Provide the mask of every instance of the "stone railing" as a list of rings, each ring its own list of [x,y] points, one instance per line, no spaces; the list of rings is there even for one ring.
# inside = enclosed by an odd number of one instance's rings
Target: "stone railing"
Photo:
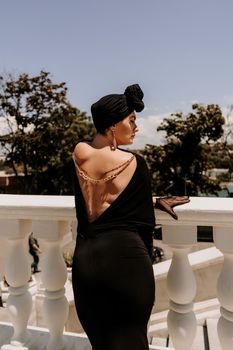
[[[33,231],[36,237],[43,240],[46,248],[43,254],[41,279],[45,289],[44,310],[44,316],[48,328],[50,332],[50,336],[47,348],[50,350],[59,350],[64,348],[63,332],[64,326],[68,316],[68,302],[65,296],[65,291],[64,287],[67,277],[67,271],[60,247],[60,243],[65,234],[70,233],[70,228],[75,219],[74,198],[67,196],[37,196],[15,195],[0,195],[0,236],[5,249],[0,249],[1,253],[1,275],[4,274],[9,285],[9,296],[7,302],[7,306],[14,329],[14,333],[10,344],[3,345],[1,349],[27,349],[28,335],[26,329],[32,306],[32,299],[31,295],[28,291],[28,282],[31,275],[31,270],[28,252],[28,234]]]
[[[158,212],[157,219],[157,223],[162,225],[162,237],[163,243],[169,246],[173,252],[172,262],[167,277],[167,290],[170,301],[170,310],[167,318],[168,330],[173,342],[175,349],[182,350],[190,349],[195,336],[197,327],[195,315],[193,311],[193,303],[196,293],[196,281],[188,259],[188,254],[191,248],[197,244],[198,237],[197,232],[197,226],[213,226],[213,241],[216,247],[223,253],[224,259],[223,267],[217,282],[217,296],[219,300],[221,316],[218,322],[218,335],[223,350],[233,349],[233,199],[229,198],[211,198],[195,197],[191,199],[190,203],[175,209],[179,218],[177,222],[164,213]]]
[[[63,331],[68,314],[68,303],[65,296],[64,286],[67,276],[66,268],[60,247],[61,240],[70,230],[71,224],[75,225],[75,218],[74,199],[70,196],[36,196],[14,195],[0,195],[0,234],[2,245],[0,249],[0,272],[5,275],[10,287],[7,305],[14,329],[14,333],[10,343],[3,345],[1,349],[30,349],[27,345],[28,337],[26,330],[32,304],[31,295],[28,291],[28,281],[30,277],[30,264],[27,252],[27,240],[29,233],[33,231],[36,237],[43,240],[46,247],[42,261],[42,282],[45,289],[44,314],[50,334],[47,350],[60,350],[64,348]],[[167,288],[170,301],[170,309],[167,320],[169,330],[175,349],[182,350],[190,349],[196,332],[196,319],[193,310],[193,302],[196,292],[196,282],[188,258],[188,252],[197,242],[197,226],[213,226],[214,245],[224,254],[223,268],[218,281],[217,293],[221,306],[221,316],[218,323],[219,338],[224,350],[233,349],[233,208],[233,199],[225,198],[196,198],[191,198],[191,202],[175,209],[179,217],[178,221],[173,220],[168,214],[156,211],[157,223],[162,225],[162,239],[164,243],[170,246],[173,252],[172,262],[167,277]]]

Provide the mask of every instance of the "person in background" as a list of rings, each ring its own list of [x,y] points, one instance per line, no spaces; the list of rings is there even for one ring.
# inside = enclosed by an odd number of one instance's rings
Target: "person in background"
[[[120,144],[124,146],[132,144],[138,130],[136,122],[136,112],[142,111],[144,107],[142,90],[137,83],[126,88],[124,94],[114,94],[106,95],[92,105],[91,109],[93,121],[97,132],[93,140],[85,140],[77,144],[73,152],[74,168],[74,186],[76,213],[78,221],[77,238],[73,261],[72,276],[75,304],[80,321],[92,345],[93,350],[148,350],[147,326],[155,298],[155,283],[152,265],[153,255],[153,233],[155,225],[154,206],[166,211],[176,219],[178,219],[172,208],[176,205],[189,202],[188,198],[159,198],[153,204],[149,171],[143,157],[133,152],[119,148]]]
[[[34,237],[33,232],[29,235],[28,241],[29,247],[29,252],[32,256],[33,257],[33,261],[31,265],[32,271],[33,273],[37,273],[40,272],[39,267],[38,269],[39,261],[39,255],[41,252],[39,245],[38,240]]]

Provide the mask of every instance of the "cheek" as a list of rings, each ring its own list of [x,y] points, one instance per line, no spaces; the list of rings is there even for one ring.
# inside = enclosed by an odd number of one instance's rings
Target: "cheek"
[[[122,127],[116,135],[116,137],[119,143],[125,144],[126,143],[129,141],[129,137],[131,136],[132,132],[129,127]]]
[[[123,136],[128,136],[132,134],[132,127],[129,125],[125,127],[123,134]]]
[[[130,131],[130,127],[126,125],[122,125],[120,129],[119,127],[118,133],[119,137],[123,137],[129,133]]]

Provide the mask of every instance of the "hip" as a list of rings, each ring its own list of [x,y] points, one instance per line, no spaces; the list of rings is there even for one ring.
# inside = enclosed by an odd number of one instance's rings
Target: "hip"
[[[146,247],[138,231],[134,229],[120,229],[122,230],[114,229],[103,231],[90,238],[83,238],[78,236],[76,244],[75,254],[79,255],[86,250],[90,253],[96,254],[100,253],[105,255],[120,256],[134,257],[147,256],[148,252]]]

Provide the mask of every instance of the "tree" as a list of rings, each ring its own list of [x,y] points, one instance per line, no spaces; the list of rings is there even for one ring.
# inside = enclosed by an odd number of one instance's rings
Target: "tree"
[[[230,105],[227,110],[226,115],[226,122],[224,136],[223,134],[221,145],[221,149],[222,155],[221,153],[221,158],[223,157],[225,160],[225,167],[228,168],[228,179],[231,180],[233,172],[233,147],[232,143],[233,137],[233,120],[232,122],[233,116],[233,105]]]
[[[65,82],[57,84],[53,83],[48,72],[41,71],[38,76],[31,77],[27,74],[21,74],[16,80],[12,76],[4,77],[0,77],[0,118],[4,118],[6,128],[4,132],[0,137],[0,142],[4,150],[6,157],[5,165],[9,166],[13,170],[19,185],[24,193],[43,194],[64,194],[71,193],[72,184],[69,176],[70,172],[68,168],[72,162],[71,157],[73,148],[77,141],[87,136],[92,137],[94,132],[90,119],[85,113],[81,112],[70,104],[67,98],[67,88]],[[24,176],[19,176],[22,172]]]
[[[215,193],[219,188],[217,182],[210,179],[205,175],[206,170],[211,166],[209,159],[209,152],[211,144],[219,139],[223,133],[224,118],[218,105],[213,104],[205,106],[198,104],[192,104],[193,112],[183,116],[183,112],[172,114],[171,118],[165,118],[157,130],[166,132],[165,145],[161,146],[147,145],[142,153],[145,157],[147,161],[152,174],[152,181],[154,192],[161,195],[169,193],[183,195],[183,194],[196,195],[200,192],[205,193]]]

